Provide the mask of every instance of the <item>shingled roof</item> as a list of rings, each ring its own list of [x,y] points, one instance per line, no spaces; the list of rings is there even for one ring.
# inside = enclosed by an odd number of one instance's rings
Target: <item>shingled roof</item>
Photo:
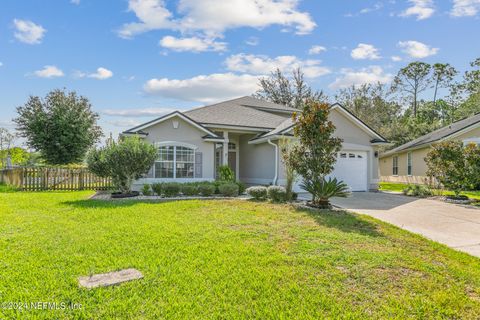
[[[186,111],[184,114],[197,122],[207,125],[227,125],[260,128],[270,130],[274,129],[288,118],[290,118],[292,114],[296,109],[247,96]]]
[[[381,156],[386,156],[411,149],[416,148],[436,142],[444,139],[454,134],[471,127],[473,128],[476,124],[480,123],[480,113],[458,121],[429,133],[416,139],[395,148],[385,153]]]

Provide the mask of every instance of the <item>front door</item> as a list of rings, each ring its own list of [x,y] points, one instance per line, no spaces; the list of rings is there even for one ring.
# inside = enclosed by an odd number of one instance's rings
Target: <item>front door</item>
[[[228,165],[232,170],[234,173],[235,178],[236,176],[236,152],[234,152],[230,151],[229,153],[228,151]]]

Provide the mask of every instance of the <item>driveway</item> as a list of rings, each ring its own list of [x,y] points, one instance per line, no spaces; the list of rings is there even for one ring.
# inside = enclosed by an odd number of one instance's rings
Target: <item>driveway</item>
[[[357,213],[366,214],[412,232],[420,234],[430,239],[441,243],[458,250],[466,252],[474,256],[480,257],[480,209],[470,208],[458,205],[450,204],[435,200],[421,199],[394,194],[366,192],[358,192],[347,198],[333,198],[331,203],[337,206]]]

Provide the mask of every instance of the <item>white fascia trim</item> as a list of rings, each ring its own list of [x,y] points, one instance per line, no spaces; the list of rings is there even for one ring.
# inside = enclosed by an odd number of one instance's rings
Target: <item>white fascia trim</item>
[[[198,146],[191,144],[183,142],[175,141],[157,141],[159,142],[154,142],[154,144],[156,147],[165,146],[179,146],[188,148],[196,150],[197,148],[198,150]]]
[[[196,123],[178,111],[176,111],[171,114],[160,118],[155,121],[151,122],[139,127],[136,127],[135,130],[138,131],[152,126],[165,121],[174,117],[179,117],[183,120],[202,131],[215,137],[218,137],[215,133]]]
[[[442,142],[448,140],[454,139],[454,138],[466,133],[472,130],[476,129],[480,127],[480,122],[477,123],[461,130],[452,134],[437,141],[438,142]]]
[[[379,135],[355,117],[343,108],[340,104],[336,103],[332,105],[331,110],[338,109],[345,115],[353,122],[355,123],[365,131],[369,133],[370,135],[374,136],[379,139],[384,140],[384,138]]]
[[[207,142],[223,142],[226,141],[222,138],[204,138],[203,140]]]
[[[295,138],[293,136],[281,135],[273,135],[269,136],[260,138],[250,141],[248,141],[248,144],[258,144],[268,142],[268,140],[272,140],[287,139],[291,139]]]
[[[208,124],[201,124],[205,127],[215,129],[230,129],[242,132],[267,132],[272,130],[275,128],[269,128],[251,127],[247,127],[230,125],[226,125]]]

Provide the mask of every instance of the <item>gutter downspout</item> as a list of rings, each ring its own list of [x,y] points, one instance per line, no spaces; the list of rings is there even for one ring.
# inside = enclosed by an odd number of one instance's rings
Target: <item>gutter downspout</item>
[[[267,141],[270,145],[274,146],[275,150],[275,175],[273,181],[273,185],[277,185],[278,177],[278,145],[272,142],[271,139],[268,139]]]

